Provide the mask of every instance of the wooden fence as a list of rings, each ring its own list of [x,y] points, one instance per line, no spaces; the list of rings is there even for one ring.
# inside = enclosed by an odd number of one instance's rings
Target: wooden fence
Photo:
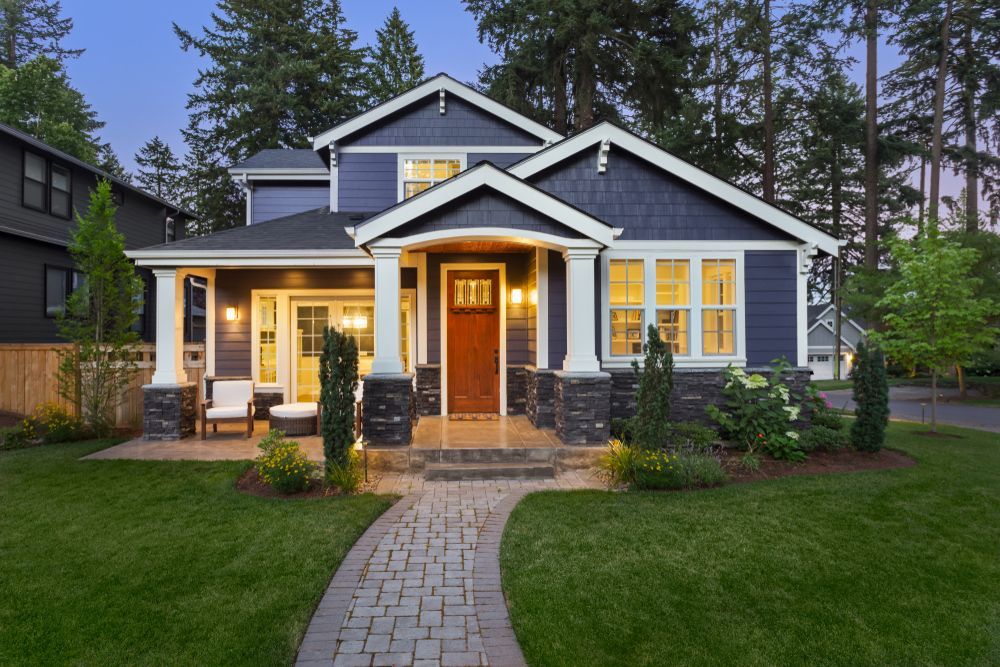
[[[48,402],[57,403],[73,413],[77,407],[59,396],[58,377],[59,356],[72,348],[70,344],[50,343],[46,344],[0,344],[0,411],[15,413],[22,415],[31,413],[38,404]],[[155,368],[155,345],[143,344],[135,348],[138,370],[132,382],[123,393],[116,412],[118,426],[141,428],[143,399],[142,386],[150,382]],[[196,383],[200,399],[205,368],[204,343],[186,343],[184,347],[184,365],[188,380]]]

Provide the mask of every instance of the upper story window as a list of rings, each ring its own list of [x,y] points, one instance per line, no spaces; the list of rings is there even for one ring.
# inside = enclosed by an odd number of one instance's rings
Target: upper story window
[[[72,217],[72,176],[69,168],[51,162],[39,155],[24,151],[22,198],[24,206],[30,208],[68,219]]]
[[[50,317],[55,317],[64,311],[68,297],[83,285],[85,275],[71,268],[46,265],[45,270],[45,316]]]
[[[165,221],[165,242],[172,242],[177,239],[176,228],[176,220],[172,217],[167,217]]]
[[[465,157],[457,155],[449,156],[435,156],[403,157],[401,167],[400,200],[407,199],[429,188],[433,185],[459,174],[464,168]]]

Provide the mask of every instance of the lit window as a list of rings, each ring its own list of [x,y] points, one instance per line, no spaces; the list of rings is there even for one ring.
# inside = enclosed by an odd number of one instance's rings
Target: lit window
[[[457,158],[436,159],[432,158],[408,158],[403,160],[403,184],[402,191],[403,199],[407,199],[429,188],[437,183],[448,179],[460,173],[462,169],[462,161]]]
[[[277,383],[277,297],[260,297],[259,302],[259,313],[258,317],[259,329],[259,383]]]
[[[658,331],[661,339],[670,345],[673,355],[686,355],[690,352],[688,343],[690,310],[690,266],[688,260],[675,260],[669,259],[656,261],[656,314]]]
[[[644,265],[643,260],[634,259],[610,260],[609,273],[610,321],[611,325],[610,338],[612,356],[635,355],[642,354],[644,322]]]
[[[708,259],[702,261],[702,329],[703,351],[704,355],[731,355],[735,353],[736,285],[736,262],[731,259]]]

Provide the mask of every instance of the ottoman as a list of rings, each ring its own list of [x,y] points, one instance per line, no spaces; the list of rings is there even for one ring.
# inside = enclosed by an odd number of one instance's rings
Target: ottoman
[[[313,435],[319,433],[319,411],[317,402],[299,402],[295,403],[276,405],[270,408],[269,415],[269,430],[280,430],[289,436]]]

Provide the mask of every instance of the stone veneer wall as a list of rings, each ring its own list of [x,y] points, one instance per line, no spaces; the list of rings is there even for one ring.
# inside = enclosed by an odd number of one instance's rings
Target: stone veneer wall
[[[194,435],[196,418],[197,387],[194,381],[175,385],[143,385],[143,439],[148,440],[172,440]]]
[[[409,445],[412,437],[412,426],[416,416],[412,374],[370,374],[365,376],[364,381],[362,420],[362,430],[365,441],[373,445]]]
[[[415,405],[417,416],[441,415],[441,364],[417,364],[416,369],[416,386]]]
[[[521,365],[507,365],[507,415],[526,415],[528,398],[529,367]]]
[[[704,410],[710,404],[721,406],[724,402],[722,391],[724,386],[723,369],[699,369],[675,368],[671,407],[671,420],[676,421],[695,421],[710,425],[715,425]],[[633,416],[636,410],[635,393],[638,387],[638,380],[632,369],[611,369],[611,418],[618,419]],[[782,379],[794,394],[804,395],[812,373],[808,368],[792,368]],[[746,367],[747,374],[756,373],[769,377],[773,371],[770,367]]]
[[[573,444],[604,443],[610,436],[611,378],[607,372],[587,373],[569,373],[562,371],[555,372],[555,422],[556,434],[564,443]]]
[[[538,369],[532,366],[526,366],[526,414],[533,425],[538,428],[553,428],[555,424],[555,371],[547,369]]]

